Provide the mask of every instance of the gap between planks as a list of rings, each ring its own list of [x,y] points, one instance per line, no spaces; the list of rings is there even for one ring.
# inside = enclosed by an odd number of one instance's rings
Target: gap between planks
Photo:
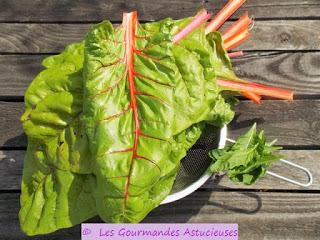
[[[52,53],[61,52],[67,44],[80,41],[84,38],[86,33],[90,28],[92,24],[12,24],[0,23],[0,52],[5,53]],[[252,33],[252,37],[236,49],[247,50],[320,50],[320,43],[318,37],[320,30],[320,20],[293,20],[273,21],[256,21]],[[232,23],[227,22],[222,29],[222,30]]]

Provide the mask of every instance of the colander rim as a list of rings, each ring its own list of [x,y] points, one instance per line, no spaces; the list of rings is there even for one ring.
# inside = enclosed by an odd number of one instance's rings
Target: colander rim
[[[201,187],[212,175],[212,173],[209,168],[208,168],[201,177],[190,185],[179,191],[171,194],[166,197],[161,203],[161,205],[173,202],[181,199],[187,196],[195,191]],[[218,149],[221,149],[225,147],[227,136],[227,127],[226,125],[220,129],[220,137],[218,147]]]

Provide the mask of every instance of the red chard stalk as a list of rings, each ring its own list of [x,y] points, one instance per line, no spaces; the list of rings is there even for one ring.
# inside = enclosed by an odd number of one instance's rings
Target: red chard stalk
[[[237,35],[243,31],[248,29],[248,27],[252,24],[253,20],[248,16],[248,12],[247,12],[242,16],[241,16],[239,20],[238,20],[233,24],[225,31],[222,34],[222,38],[225,42],[229,40]]]
[[[218,30],[231,15],[239,8],[243,5],[246,0],[230,0],[225,6],[209,23],[206,28],[206,34]]]
[[[218,85],[229,90],[231,90],[243,92],[247,92],[254,93],[259,95],[272,97],[285,100],[289,100],[292,101],[293,99],[293,91],[272,87],[271,87],[260,84],[245,82],[240,82],[229,80],[225,80],[219,79],[218,81]]]
[[[218,80],[217,82],[219,86],[228,90],[237,91],[247,98],[260,105],[261,96],[267,96],[287,100],[293,100],[293,92],[291,91],[267,86],[237,79],[229,79],[227,80]],[[253,21],[249,16],[248,12],[245,12],[238,20],[223,32],[222,37],[224,48],[228,51],[238,46],[250,37],[249,28]],[[240,6],[244,4],[245,0],[230,0],[225,6],[208,24],[205,29],[206,34],[218,30],[224,23]],[[205,9],[201,9],[191,22],[173,37],[173,43],[178,43],[190,33],[198,28],[208,20],[211,15]],[[244,55],[243,51],[232,52],[227,54],[231,58],[239,57]]]
[[[210,12],[209,14],[205,9],[203,9],[198,12],[198,13],[188,25],[182,29],[179,33],[174,36],[172,41],[173,43],[177,43],[187,36],[190,33],[199,27],[203,24],[207,22],[207,21],[211,16]]]
[[[228,53],[229,58],[234,58],[244,56],[244,55],[243,51],[236,51],[238,52],[234,52]]]
[[[224,45],[226,50],[230,50],[234,48],[242,43],[250,37],[250,34],[247,29],[245,29],[237,35],[228,40],[229,41],[224,42]]]

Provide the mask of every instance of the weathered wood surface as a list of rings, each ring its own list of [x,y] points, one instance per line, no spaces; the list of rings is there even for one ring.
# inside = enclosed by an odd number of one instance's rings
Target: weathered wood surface
[[[240,239],[252,240],[261,239],[288,239],[292,240],[311,239],[317,239],[320,234],[320,194],[313,194],[258,192],[221,192],[199,191],[177,202],[161,206],[153,211],[143,222],[161,223],[162,222],[182,223],[186,222],[193,223],[239,223]],[[18,198],[18,194],[8,194],[2,193],[0,196],[0,239],[13,240],[18,240],[31,239],[38,240],[44,239],[43,235],[31,238],[26,237],[19,228],[17,213],[19,208]],[[80,226],[78,226],[51,234],[44,237],[48,240],[75,239],[80,239]],[[96,219],[93,221],[97,222],[100,220]]]
[[[320,52],[294,52],[276,51],[274,52],[247,52],[243,58],[239,58],[233,59],[234,70],[238,76],[247,80],[260,83],[294,90],[296,95],[313,95],[320,94]]]
[[[239,77],[253,81],[280,87],[290,87],[298,95],[316,95],[320,94],[320,52],[291,52],[276,51],[272,52],[247,52],[245,57],[233,59],[234,69]],[[23,96],[27,87],[33,79],[43,68],[40,63],[47,55],[0,55],[0,86],[0,96]]]
[[[252,102],[248,101],[241,102],[236,108],[236,112],[237,114],[235,118],[228,127],[229,137],[234,139],[247,131],[255,121],[258,125],[258,129],[263,129],[270,140],[274,139],[278,139],[277,144],[285,146],[310,147],[318,148],[320,141],[320,124],[319,120],[320,114],[320,100],[296,100],[292,102],[280,101],[270,100],[272,101],[263,101],[262,105],[253,104]]]
[[[288,190],[320,190],[320,168],[314,166],[319,165],[320,155],[320,150],[284,150],[279,153],[295,163],[299,164],[310,169],[314,177],[314,184],[307,189],[282,181],[270,176],[266,176],[255,184],[250,186],[232,183],[226,176],[217,178],[213,177],[201,189],[210,189],[214,190],[219,189],[250,189],[273,190],[285,189]],[[25,150],[8,150],[6,151],[0,151],[0,190],[19,190],[20,188],[23,165],[23,161],[25,153]],[[279,162],[274,164],[270,170],[305,183],[307,181],[307,177],[303,172],[292,168]],[[197,162],[197,159],[193,160]]]
[[[67,22],[100,21],[107,18],[113,21],[121,21],[122,17],[122,12],[126,11],[135,10],[139,11],[139,18],[142,20],[156,20],[167,17],[179,18],[194,15],[198,8],[204,7],[215,13],[228,1],[224,0],[164,0],[160,1],[138,0],[132,0],[128,1],[124,0],[97,1],[83,0],[76,1],[68,0],[55,0],[39,1],[17,0],[1,0],[0,21],[3,22]],[[239,16],[243,12],[247,10],[253,13],[256,18],[298,18],[319,17],[320,5],[319,0],[310,0],[306,1],[294,0],[270,0],[266,1],[256,0],[249,0],[235,16]]]
[[[23,132],[20,120],[20,116],[21,116],[24,110],[23,103],[19,102],[0,102],[0,129],[1,127],[0,134],[0,146],[9,147],[26,147],[26,138]]]
[[[30,23],[26,24],[8,23],[0,23],[0,52],[5,53],[54,53],[62,51],[67,44],[83,40],[86,33],[93,24],[48,24]],[[320,50],[320,43],[319,39],[320,29],[320,20],[273,20],[271,21],[256,21],[253,29],[251,38],[239,47],[243,50]],[[224,25],[229,26],[230,22]]]
[[[320,148],[320,100],[296,100],[292,102],[273,100],[265,100],[261,105],[257,105],[249,101],[242,101],[236,108],[237,115],[232,123],[228,125],[229,137],[234,138],[241,135],[251,127],[256,121],[259,129],[264,129],[267,135],[270,140],[277,138],[279,145],[290,146],[307,147]],[[19,118],[23,112],[24,107],[22,102],[0,102],[0,146],[5,147],[26,147],[26,139],[23,133]]]
[[[233,183],[225,177],[211,179],[198,191],[178,202],[160,207],[152,212],[145,222],[224,222],[239,223],[240,239],[318,239],[320,235],[320,171],[319,167],[320,153],[320,99],[320,46],[320,0],[301,0],[250,0],[230,19],[237,19],[246,9],[255,16],[256,20],[251,39],[238,48],[247,51],[245,57],[233,60],[235,69],[238,75],[245,79],[281,87],[289,86],[299,95],[299,99],[292,103],[270,100],[264,101],[262,105],[258,106],[246,101],[241,102],[237,108],[239,114],[229,127],[229,138],[235,138],[248,129],[256,121],[260,129],[264,129],[270,139],[278,138],[278,144],[284,145],[288,149],[302,149],[280,151],[289,159],[310,169],[314,176],[314,183],[309,189],[301,188],[267,176],[252,186],[244,186]],[[1,0],[0,5],[0,94],[1,100],[21,101],[26,87],[41,69],[40,64],[45,55],[61,52],[67,44],[82,40],[85,34],[93,23],[109,18],[117,25],[121,20],[123,11],[138,10],[140,21],[152,21],[167,17],[178,18],[193,16],[198,9],[204,6],[215,14],[228,0],[171,0],[151,1],[147,0],[131,1],[121,0],[117,1],[61,0],[34,1],[24,0]],[[23,133],[19,119],[23,111],[23,102],[0,102],[0,211],[0,239],[10,240],[35,239],[59,240],[64,239],[80,239],[80,225],[50,235],[28,238],[21,231],[18,224],[19,194],[14,192],[19,191],[26,144],[26,139]],[[292,178],[307,179],[304,174],[277,162],[270,170]],[[92,222],[100,222],[96,217]]]
[[[41,55],[0,55],[0,87],[1,85],[0,92],[0,96],[23,96],[28,86],[34,78],[43,68],[41,65],[41,61],[47,56]]]
[[[13,150],[15,151],[0,151],[0,191],[3,190],[15,190],[20,189],[23,165],[23,161],[25,153],[25,151]]]
[[[319,20],[302,20],[290,20],[292,21],[284,20],[275,20],[271,21],[255,21],[254,26],[251,37],[236,49],[247,50],[318,50],[320,45],[319,38],[320,29]],[[224,25],[224,26],[227,27],[230,23]]]

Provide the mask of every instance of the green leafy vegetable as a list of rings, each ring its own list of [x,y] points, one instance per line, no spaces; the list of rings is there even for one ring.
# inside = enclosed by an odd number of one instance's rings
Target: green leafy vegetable
[[[177,21],[166,19],[159,22],[142,25],[137,24],[136,12],[125,14],[122,26],[114,28],[111,23],[106,21],[93,27],[86,37],[85,48],[84,81],[84,124],[89,140],[91,152],[95,161],[94,174],[97,178],[97,187],[95,193],[98,214],[106,222],[139,222],[170,193],[166,185],[158,185],[160,180],[176,173],[181,159],[189,148],[200,135],[201,131],[197,130],[190,146],[184,142],[177,144],[180,135],[195,128],[193,125],[204,121],[221,127],[231,120],[234,114],[219,93],[220,89],[215,82],[215,59],[223,52],[221,47],[217,53],[215,46],[221,46],[219,42],[214,46],[210,45],[204,31],[204,26],[200,27],[178,44],[171,42],[174,34],[180,26],[189,23],[189,19]],[[156,186],[159,197],[155,198],[154,190]]]
[[[125,13],[122,25],[114,28],[108,20],[92,27],[82,43],[70,44],[63,53],[44,59],[43,64],[46,68],[32,82],[25,95],[25,112],[21,118],[24,130],[28,137],[28,147],[24,165],[22,182],[21,205],[19,216],[22,229],[29,235],[42,234],[75,225],[97,214],[106,222],[139,222],[165,199],[171,191],[181,160],[200,136],[206,124],[221,127],[231,121],[234,116],[232,108],[235,102],[233,97],[225,98],[221,91],[230,88],[230,81],[224,80],[225,88],[220,87],[218,78],[223,79],[239,80],[234,73],[220,33],[214,32],[206,34],[204,23],[210,15],[204,9],[198,17],[178,20],[166,19],[157,22],[142,24],[138,24],[136,12]],[[254,128],[232,147],[210,153],[216,160],[212,167],[213,171],[228,171],[230,178],[249,184],[264,174],[271,162],[276,159],[271,153],[275,148],[266,142],[262,133],[257,135]],[[260,99],[253,91],[249,91],[251,98]],[[236,154],[241,157],[239,161],[235,158]],[[271,89],[264,89],[263,93],[267,92]],[[184,28],[181,34],[175,35]],[[263,87],[254,85],[257,89]]]
[[[258,133],[255,124],[247,133],[238,138],[235,143],[223,149],[217,149],[210,152],[209,156],[214,160],[210,168],[214,172],[227,172],[228,176],[232,181],[247,184],[252,184],[261,177],[264,176],[267,170],[273,162],[279,160],[281,156],[274,155],[274,151],[281,149],[282,148],[273,146],[275,142],[267,142],[263,131]]]
[[[26,110],[21,119],[25,131],[28,136],[28,147],[25,159],[21,189],[21,208],[19,217],[22,229],[29,235],[49,233],[58,229],[72,226],[96,215],[95,201],[91,192],[95,187],[95,176],[91,174],[93,162],[89,150],[86,136],[80,122],[80,117],[82,110],[82,82],[83,43],[69,45],[62,54],[44,59],[43,64],[47,68],[40,73],[30,85],[25,95]]]

